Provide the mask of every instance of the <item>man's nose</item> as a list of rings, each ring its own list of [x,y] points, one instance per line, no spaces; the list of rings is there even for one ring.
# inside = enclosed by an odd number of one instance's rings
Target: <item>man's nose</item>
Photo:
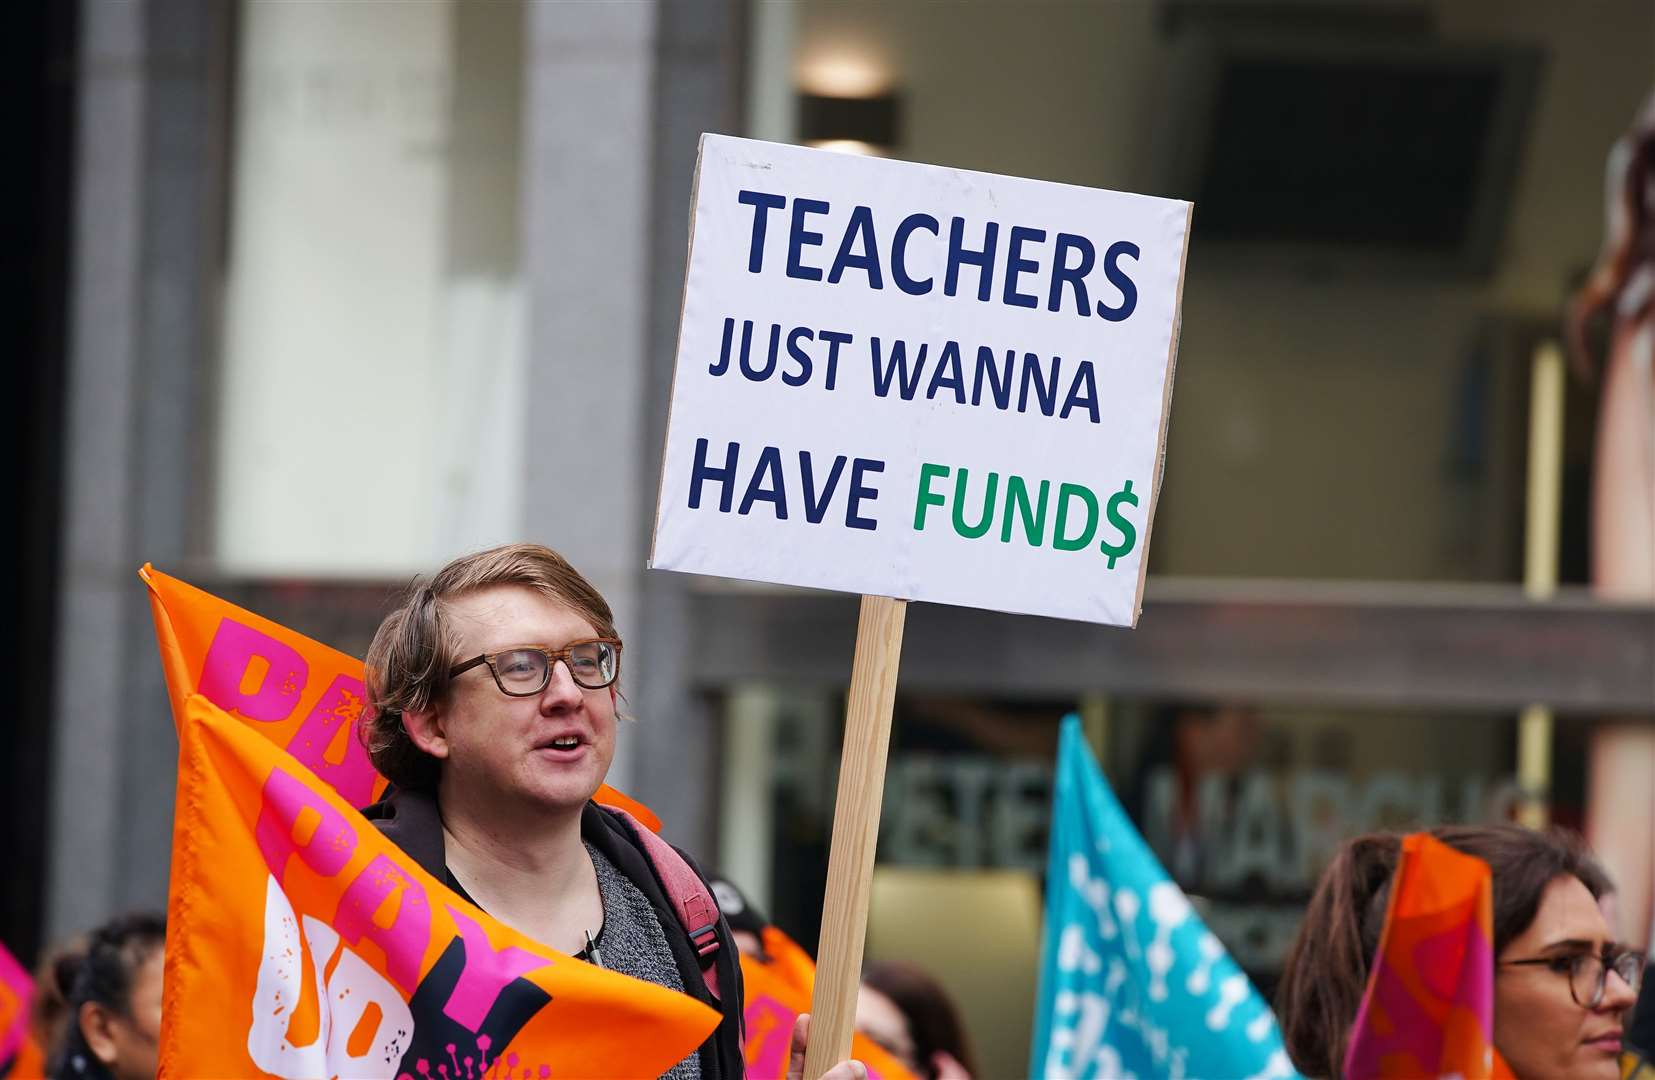
[[[578,703],[581,699],[582,690],[574,680],[572,673],[566,661],[561,658],[553,662],[546,687],[541,694],[543,704],[552,705],[570,705]]]

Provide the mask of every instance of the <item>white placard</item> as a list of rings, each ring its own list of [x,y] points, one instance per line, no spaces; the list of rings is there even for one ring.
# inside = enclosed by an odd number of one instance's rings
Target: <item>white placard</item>
[[[697,169],[689,261],[651,564],[659,568],[1121,625],[1137,623],[1170,400],[1191,203],[713,135],[704,135]]]

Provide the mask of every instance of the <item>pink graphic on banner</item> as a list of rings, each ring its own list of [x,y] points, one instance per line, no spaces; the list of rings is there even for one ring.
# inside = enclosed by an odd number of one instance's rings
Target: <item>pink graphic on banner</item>
[[[348,821],[314,790],[284,770],[275,767],[263,787],[263,802],[255,828],[255,838],[269,870],[279,883],[283,881],[289,857],[297,854],[314,871],[324,876],[336,875],[347,864],[358,842],[358,836]],[[302,842],[293,835],[303,818],[316,822]]]
[[[746,1076],[752,1080],[772,1080],[785,1074],[790,1045],[791,1033],[797,1014],[772,996],[761,995],[749,999],[744,1012],[745,1027],[749,1044],[757,1047],[756,1055],[749,1057],[746,1063]]]
[[[0,1066],[9,1062],[20,1049],[27,1034],[33,985],[29,974],[4,946],[0,944]]]
[[[357,736],[355,726],[363,714],[366,692],[361,679],[342,674],[335,677],[285,748],[356,807],[371,803],[377,775],[365,748]]]
[[[308,678],[308,664],[296,650],[275,638],[227,617],[221,623],[208,650],[199,684],[200,692],[214,704],[227,711],[260,722],[277,722],[287,719],[297,707]],[[250,673],[254,684],[248,687]]]
[[[483,928],[459,909],[449,905],[448,910],[454,919],[465,945],[466,964],[444,1008],[446,1014],[470,1030],[477,1031],[505,987],[521,976],[546,965],[546,959],[514,946],[496,952]]]
[[[1486,863],[1448,847],[1424,833],[1405,836],[1376,960],[1347,1045],[1343,1074],[1349,1080],[1456,1075],[1468,1080],[1501,1075],[1505,1067],[1492,1047],[1493,992],[1492,905],[1491,875]]]
[[[334,923],[343,938],[354,946],[366,938],[380,947],[384,952],[390,977],[406,992],[411,992],[419,981],[420,965],[431,936],[431,911],[424,887],[384,854],[378,854],[351,882],[340,901]],[[389,903],[395,903],[395,913],[388,926],[382,925],[382,909]]]
[[[1392,1055],[1408,1058],[1424,1067],[1443,1058],[1448,1032],[1469,1024],[1479,1030],[1483,1042],[1492,1043],[1492,948],[1481,928],[1472,922],[1420,943],[1412,950],[1419,980],[1438,998],[1451,1002],[1448,1015],[1440,1025],[1409,989],[1401,975],[1390,965],[1382,965],[1375,973],[1371,999],[1363,1003],[1354,1029],[1364,1033],[1361,1047],[1349,1060],[1359,1068],[1373,1070],[1362,1075],[1382,1075],[1377,1062]],[[1388,1019],[1383,1032],[1369,1019],[1376,1009]]]

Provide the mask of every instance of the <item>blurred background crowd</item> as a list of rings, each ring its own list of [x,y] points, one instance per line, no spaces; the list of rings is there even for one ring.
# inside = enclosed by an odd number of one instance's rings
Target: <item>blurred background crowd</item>
[[[921,963],[951,989],[987,1076],[1016,1075],[1026,1064],[1057,720],[1075,709],[1128,811],[1210,926],[1268,996],[1316,875],[1339,840],[1374,827],[1543,819],[1583,829],[1616,880],[1620,937],[1648,946],[1655,886],[1655,382],[1624,360],[1629,324],[1649,317],[1651,118],[1655,12],[1646,0],[970,0],[652,0],[648,2],[35,0],[16,6],[8,50],[5,288],[12,326],[6,418],[15,500],[0,748],[1,940],[29,964],[48,942],[166,898],[176,748],[138,565],[156,566],[358,656],[400,584],[468,549],[523,538],[557,547],[609,597],[635,673],[612,784],[642,800],[808,949],[817,934],[856,599],[645,571],[683,281],[691,174],[703,130],[1194,200],[1182,338],[1145,613],[1136,632],[935,606],[910,613],[868,941],[871,960]]]

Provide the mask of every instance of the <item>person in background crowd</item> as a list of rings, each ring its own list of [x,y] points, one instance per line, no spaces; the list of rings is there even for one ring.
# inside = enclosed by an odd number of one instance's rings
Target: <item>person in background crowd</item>
[[[874,962],[865,967],[857,1005],[856,1030],[882,1047],[924,1080],[967,1080],[976,1073],[976,1063],[955,1005],[937,981],[915,965],[896,962]]]
[[[1602,250],[1584,285],[1571,301],[1565,327],[1575,369],[1584,376],[1599,375],[1602,384],[1593,473],[1592,572],[1594,589],[1606,597],[1645,600],[1655,597],[1655,461],[1648,450],[1655,435],[1655,249],[1655,96],[1653,92],[1644,102],[1628,132],[1611,148],[1606,171],[1606,229]],[[1600,370],[1593,356],[1593,328],[1599,317],[1606,317],[1607,333]]]
[[[78,935],[46,949],[33,974],[34,990],[30,1003],[30,1031],[36,1043],[50,1059],[62,1044],[68,1027],[69,1009],[64,990],[58,979],[58,964],[67,957],[78,958],[85,953],[87,947],[85,935]]]
[[[53,1046],[50,1073],[53,1080],[153,1080],[157,1073],[162,1003],[162,973],[164,961],[165,917],[159,914],[139,912],[118,916],[89,933],[83,951],[65,951],[56,959],[53,981],[65,1004],[66,1029],[61,1046]]]
[[[1213,863],[1220,853],[1212,849],[1217,838],[1203,835],[1202,801],[1207,785],[1216,783],[1222,804],[1233,812],[1246,771],[1251,767],[1260,740],[1261,720],[1255,708],[1237,703],[1213,705],[1180,705],[1157,708],[1147,745],[1125,788],[1124,804],[1171,876],[1186,888],[1200,888],[1208,883]]]
[[[1487,862],[1492,874],[1495,971],[1494,1046],[1519,1080],[1562,1078],[1618,1080],[1624,1016],[1634,1003],[1642,976],[1644,955],[1617,944],[1608,930],[1596,899],[1610,889],[1606,877],[1575,836],[1502,825],[1439,827],[1430,833],[1443,843]],[[1388,891],[1400,853],[1400,836],[1370,833],[1344,843],[1322,874],[1287,959],[1277,993],[1277,1012],[1287,1050],[1295,1066],[1309,1077],[1338,1077],[1386,915]]]
[[[731,927],[738,948],[745,961],[768,968],[806,995],[812,992],[815,972],[814,963],[801,947],[767,919],[729,878],[720,876],[711,879],[712,890]],[[805,1012],[796,1017],[792,1034],[786,1080],[803,1080],[805,1045],[809,1030],[810,1014]],[[862,1063],[854,1060],[848,1063],[852,1080],[865,1080],[867,1072]],[[829,1076],[839,1074],[836,1068]]]
[[[1576,371],[1601,383],[1592,470],[1591,520],[1591,577],[1594,594],[1610,600],[1655,603],[1655,92],[1645,100],[1629,131],[1611,148],[1606,173],[1606,228],[1602,250],[1585,284],[1571,302],[1566,329]],[[1620,882],[1618,930],[1634,943],[1649,945],[1655,929],[1655,849],[1648,826],[1655,814],[1655,731],[1640,717],[1620,717],[1596,725],[1590,741],[1585,831],[1598,855]],[[1602,328],[1601,360],[1593,356],[1598,327]]]
[[[733,939],[741,955],[752,957],[762,962],[770,960],[763,942],[763,932],[770,922],[751,902],[743,891],[727,878],[720,875],[710,879],[710,887],[722,913],[730,926]]]
[[[417,582],[380,626],[365,663],[373,717],[362,727],[362,738],[375,767],[393,784],[385,799],[364,811],[381,831],[424,868],[497,919],[554,949],[690,995],[721,1011],[723,1020],[704,1044],[667,1072],[675,1080],[735,1080],[743,1075],[741,971],[728,923],[715,911],[697,913],[694,927],[669,896],[669,883],[705,878],[686,855],[661,843],[625,814],[593,803],[615,753],[622,645],[609,606],[597,589],[557,553],[541,545],[515,543],[453,560],[428,582]],[[857,1074],[844,1062],[827,1076],[847,1080]]]

